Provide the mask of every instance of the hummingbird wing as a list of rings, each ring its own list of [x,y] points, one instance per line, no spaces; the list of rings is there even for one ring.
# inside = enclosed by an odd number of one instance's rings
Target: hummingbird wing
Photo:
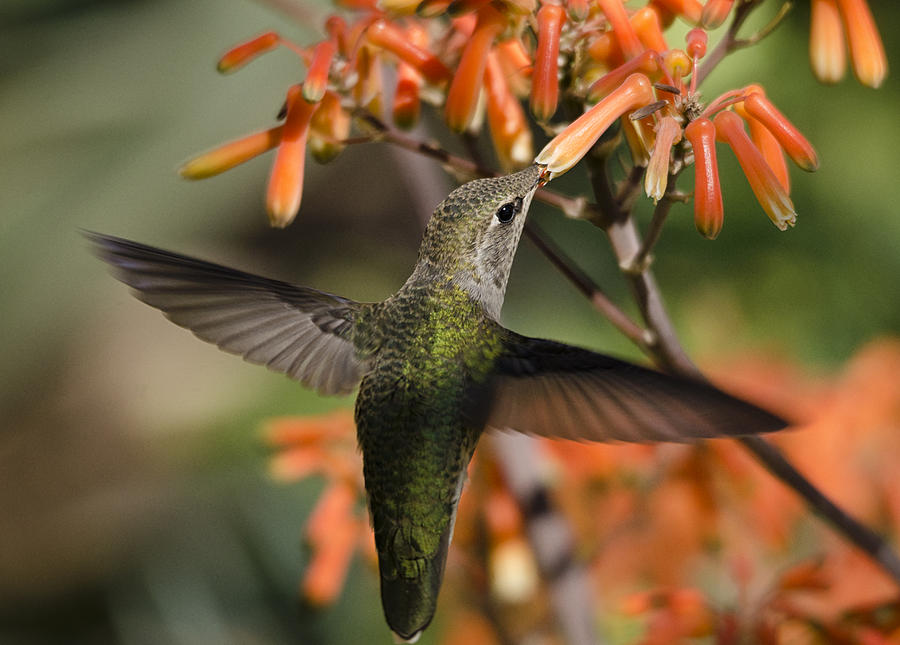
[[[682,442],[700,438],[745,435],[778,430],[787,426],[787,422],[755,406],[733,397],[707,383],[668,375],[594,352],[558,342],[525,337],[505,329],[504,348],[495,364],[494,389],[488,425],[497,428],[510,428],[529,434],[577,440],[602,441],[651,442],[661,441]]]
[[[358,357],[351,338],[354,317],[361,305],[357,302],[320,291],[266,278],[119,238],[87,232],[98,256],[113,267],[115,276],[133,289],[137,298],[163,312],[170,320],[226,351],[240,355],[249,362],[265,365],[325,394],[341,394],[349,392],[358,384],[365,369],[364,361]]]

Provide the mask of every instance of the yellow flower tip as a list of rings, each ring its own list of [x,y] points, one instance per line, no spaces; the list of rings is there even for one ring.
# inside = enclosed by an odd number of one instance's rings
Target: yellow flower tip
[[[565,20],[565,11],[558,5],[546,4],[537,12],[538,34],[537,51],[535,55],[530,103],[531,110],[538,121],[548,121],[556,111],[558,100],[558,61],[561,31]]]
[[[647,76],[636,73],[630,75],[619,87],[573,122],[545,146],[535,159],[536,163],[547,166],[550,179],[563,174],[580,161],[611,124],[622,115],[654,100],[652,84]]]
[[[811,7],[810,32],[810,63],[815,76],[820,82],[832,84],[841,80],[845,74],[846,66],[846,60],[843,28],[839,11],[836,0],[812,0]]]
[[[254,133],[227,143],[200,155],[188,161],[178,169],[179,175],[185,179],[196,180],[202,179],[217,175],[257,156],[277,146],[281,139],[283,126],[277,126],[270,129]]]
[[[714,122],[717,138],[728,144],[732,149],[758,201],[777,228],[783,231],[796,224],[796,214],[792,201],[761,153],[746,134],[741,118],[733,112],[723,111],[716,115]]]
[[[694,199],[694,216],[696,229],[706,238],[712,240],[718,236],[723,226],[723,202],[718,173],[715,143],[716,139],[716,128],[709,119],[702,117],[691,122],[684,130],[684,137],[691,144],[694,154],[695,176]]]
[[[269,31],[236,46],[226,52],[219,60],[217,64],[217,70],[221,73],[229,73],[235,71],[257,57],[276,48],[280,42],[280,37],[275,31]]]
[[[308,144],[310,152],[315,160],[320,163],[328,163],[340,154],[346,146],[341,142],[349,136],[351,121],[350,116],[341,105],[340,98],[334,91],[327,91],[312,116],[310,124],[310,132]]]
[[[656,203],[665,195],[670,165],[670,155],[673,145],[682,139],[681,125],[673,116],[664,116],[659,122],[655,141],[645,175],[645,193]]]
[[[855,74],[861,83],[869,87],[878,88],[883,82],[887,75],[888,65],[882,41],[873,17],[866,0],[838,0],[838,5],[843,16]]]
[[[701,25],[707,29],[714,29],[722,25],[727,18],[734,4],[734,0],[707,0],[701,15]]]

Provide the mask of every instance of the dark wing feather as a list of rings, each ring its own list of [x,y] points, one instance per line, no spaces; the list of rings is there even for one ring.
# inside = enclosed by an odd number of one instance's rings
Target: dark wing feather
[[[359,382],[364,366],[358,357],[350,337],[354,316],[360,306],[357,302],[319,291],[257,276],[119,238],[86,232],[99,257],[111,265],[117,278],[131,287],[140,300],[164,312],[170,320],[226,351],[240,355],[250,362],[265,365],[325,394],[342,394],[351,391]]]
[[[504,348],[495,365],[492,403],[487,425],[497,428],[509,428],[530,434],[578,440],[644,442],[670,441],[681,442],[699,438],[746,435],[777,430],[788,425],[785,421],[757,407],[733,397],[706,383],[667,375],[601,354],[557,342],[526,337],[504,330]]]

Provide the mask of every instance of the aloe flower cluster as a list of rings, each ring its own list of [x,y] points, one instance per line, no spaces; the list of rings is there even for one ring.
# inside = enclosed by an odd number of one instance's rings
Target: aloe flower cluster
[[[704,104],[699,91],[709,32],[761,0],[651,0],[638,7],[620,0],[356,0],[339,0],[339,10],[325,21],[321,42],[301,46],[274,32],[264,33],[227,51],[219,61],[218,71],[229,73],[279,46],[295,51],[306,71],[304,81],[288,88],[281,115],[283,123],[233,141],[193,159],[182,167],[181,175],[195,179],[215,175],[274,147],[276,151],[265,200],[272,225],[283,228],[295,218],[301,202],[306,149],[320,162],[330,161],[348,144],[372,139],[371,123],[409,129],[419,121],[423,102],[439,111],[451,132],[477,134],[486,124],[499,165],[506,172],[534,162],[545,165],[550,179],[574,167],[608,129],[616,127],[627,143],[635,167],[645,167],[644,188],[654,202],[666,198],[670,178],[692,163],[696,166],[694,196],[696,226],[704,236],[715,239],[723,225],[723,205],[716,160],[716,141],[732,149],[763,209],[781,231],[795,222],[785,155],[803,170],[814,171],[819,161],[811,145],[755,84],[730,91]],[[815,0],[812,4],[811,58],[815,74],[830,83],[843,75],[843,34],[846,30],[857,75],[864,84],[878,86],[886,74],[884,52],[865,0]],[[676,19],[694,25],[684,43],[670,42],[665,33]],[[535,158],[533,132],[557,135]],[[349,138],[355,122],[363,136]]]

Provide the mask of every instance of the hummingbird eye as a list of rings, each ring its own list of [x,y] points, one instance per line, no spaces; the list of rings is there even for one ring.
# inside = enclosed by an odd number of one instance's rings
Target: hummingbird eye
[[[523,202],[522,198],[518,197],[514,201],[508,202],[499,207],[495,214],[500,223],[509,223],[522,209]]]

